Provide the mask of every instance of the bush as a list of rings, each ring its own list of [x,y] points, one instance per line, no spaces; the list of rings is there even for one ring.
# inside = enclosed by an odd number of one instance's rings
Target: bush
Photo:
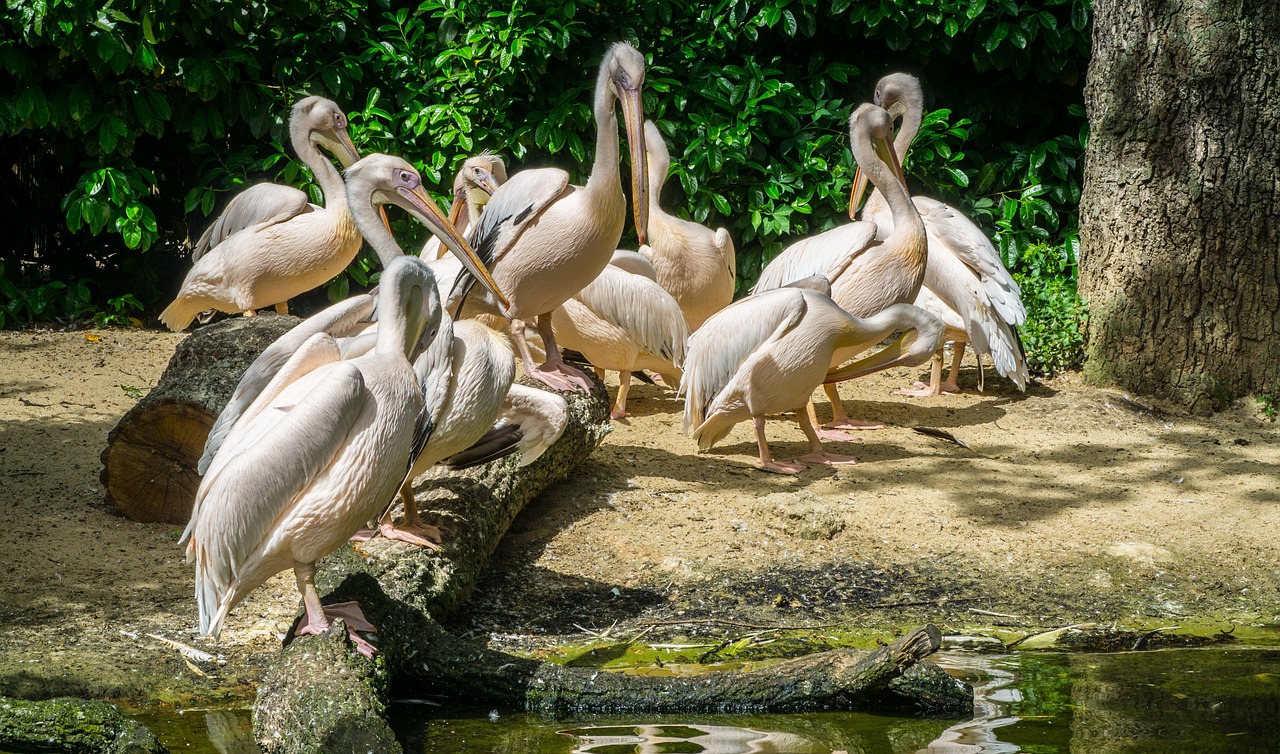
[[[168,301],[186,267],[184,239],[196,236],[232,192],[261,179],[313,186],[283,145],[287,106],[305,93],[324,93],[350,108],[356,145],[409,157],[443,193],[461,160],[484,147],[503,154],[517,166],[560,165],[581,181],[594,151],[589,94],[600,55],[611,41],[630,38],[650,57],[646,110],[667,136],[674,164],[663,204],[697,221],[730,228],[739,248],[740,292],[787,241],[844,222],[852,165],[847,146],[847,118],[853,106],[868,99],[876,79],[893,69],[914,71],[938,104],[909,159],[913,188],[960,204],[993,233],[1016,272],[1030,243],[1064,248],[1074,242],[1083,120],[1081,84],[1088,57],[1090,1],[882,0],[724,0],[711,4],[650,0],[613,3],[529,0],[500,8],[479,0],[243,3],[76,0],[57,4],[17,0],[0,35],[0,132],[6,154],[22,154],[2,213],[33,227],[2,252],[8,283],[23,290],[84,278],[93,279],[91,306],[131,293],[150,308]],[[330,287],[332,296],[366,283],[374,265],[365,257]]]

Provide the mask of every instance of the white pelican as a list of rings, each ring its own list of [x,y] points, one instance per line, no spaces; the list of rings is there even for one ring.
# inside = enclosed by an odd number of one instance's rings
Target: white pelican
[[[686,343],[689,335],[684,316],[676,300],[651,277],[629,271],[645,259],[631,252],[619,251],[597,278],[552,313],[552,322],[558,345],[580,352],[597,370],[619,371],[619,391],[610,415],[614,420],[626,417],[626,400],[633,371],[647,369],[660,373],[665,383],[674,388],[679,384]]]
[[[759,449],[759,469],[797,475],[809,464],[854,464],[854,458],[826,453],[804,407],[817,385],[850,379],[893,366],[918,364],[931,357],[943,335],[943,325],[918,307],[897,303],[868,318],[852,317],[823,293],[797,287],[784,287],[753,295],[734,303],[711,317],[690,337],[681,391],[686,395],[684,422],[686,432],[692,431],[700,450],[707,450],[726,435],[735,423],[752,418]],[[794,410],[811,450],[794,463],[774,460],[764,433],[765,415]],[[856,353],[867,349],[899,329],[905,332],[895,342],[871,356],[837,369],[842,353]]]
[[[469,237],[469,231],[474,225],[488,200],[501,184],[507,182],[506,164],[500,156],[488,152],[484,152],[465,160],[455,178],[452,190],[454,195],[449,214],[449,222],[465,237]],[[431,260],[444,257],[446,250],[433,235],[425,244],[419,256]]]
[[[256,309],[275,304],[280,312],[287,313],[287,300],[325,283],[348,266],[361,247],[362,240],[348,209],[341,176],[319,147],[329,150],[347,167],[360,158],[347,132],[347,118],[334,102],[315,95],[299,101],[292,110],[290,125],[291,141],[301,160],[311,169],[325,197],[325,207],[310,204],[306,193],[292,187],[274,184],[257,184],[238,194],[200,238],[193,253],[194,263],[174,301],[159,315],[162,322],[173,331],[184,329],[199,313],[212,309],[252,316]]]
[[[503,417],[512,391],[528,390],[513,385],[514,363],[510,343],[504,336],[475,321],[453,322],[446,312],[441,318],[438,334],[413,364],[432,412],[421,423],[430,429],[421,441],[399,492],[405,507],[404,523],[394,526],[389,516],[384,516],[380,528],[384,536],[435,549],[440,538],[438,529],[421,524],[412,488],[413,479],[434,465],[474,445]],[[397,201],[399,186],[408,185],[415,191],[421,191],[421,178],[406,161],[385,155],[370,155],[347,170],[347,190],[352,212],[362,232],[384,261],[401,257],[404,252],[374,211],[374,205]],[[470,248],[456,233],[450,235],[448,223],[419,208],[415,215],[425,222],[453,253],[451,261],[475,276],[482,276],[482,284],[494,295],[501,296],[478,260],[468,255]],[[535,426],[529,414],[520,428],[531,440],[552,430]],[[567,422],[567,407],[560,396],[548,394],[543,400],[560,404],[564,415],[553,435],[557,438]],[[525,464],[538,456],[528,442],[513,447],[525,451]],[[538,397],[515,398],[522,407],[537,401]],[[433,270],[449,266],[445,259],[428,263]],[[554,416],[554,407],[543,412]]]
[[[924,226],[906,189],[898,159],[891,141],[893,133],[892,117],[883,109],[872,104],[862,104],[850,117],[850,146],[858,165],[853,190],[865,189],[867,178],[883,192],[894,219],[895,231],[883,239],[877,239],[875,223],[854,222],[802,240],[788,247],[765,268],[754,290],[766,291],[812,275],[823,275],[831,281],[832,298],[844,310],[857,317],[868,317],[895,303],[910,303],[917,298],[925,273],[927,246]],[[870,429],[884,427],[879,423],[851,420],[845,412],[834,383],[824,386],[832,406],[833,420],[823,428]],[[848,439],[840,432],[823,433],[830,439]]]
[[[1025,321],[1025,310],[1020,298],[1020,287],[1004,267],[994,246],[974,223],[957,209],[933,199],[917,196],[912,199],[923,220],[928,239],[928,261],[921,293],[916,303],[940,317],[948,326],[947,340],[953,341],[954,354],[946,383],[941,380],[942,351],[934,358],[930,386],[896,392],[914,396],[959,392],[957,377],[966,342],[971,343],[979,357],[989,355],[997,371],[1025,391],[1027,369],[1020,342],[1014,329]],[[918,79],[906,73],[893,73],[878,81],[873,100],[902,122],[894,143],[898,153],[904,155],[920,127],[924,111],[922,90]],[[874,191],[861,216],[876,223],[879,237],[886,237],[894,229],[894,219],[879,191]],[[851,215],[860,196],[851,199]]]
[[[491,292],[497,288],[471,248],[456,232],[424,189],[419,174],[410,164],[400,158],[373,153],[348,169],[348,180],[344,196],[349,201],[353,217],[386,267],[404,254],[385,225],[378,221],[373,206],[389,203],[402,207],[431,230],[474,276]],[[376,292],[354,297],[334,305],[306,320],[267,348],[250,366],[209,434],[199,466],[200,473],[205,473],[232,428],[294,352],[318,332],[335,338],[344,357],[352,358],[368,351],[379,337],[371,319],[378,298]]]
[[[201,634],[218,636],[227,613],[249,592],[283,569],[293,567],[307,613],[297,633],[319,633],[337,616],[347,620],[360,651],[371,655],[374,649],[353,631],[373,629],[353,604],[322,607],[314,582],[315,562],[340,546],[368,519],[379,514],[403,480],[424,410],[423,393],[408,358],[425,333],[438,326],[441,309],[429,268],[418,258],[402,258],[390,264],[383,276],[378,305],[379,333],[374,351],[352,360],[343,360],[333,336],[317,332],[296,351],[229,431],[199,487],[191,520],[182,537],[189,561],[194,559]],[[423,317],[424,300],[433,317]]]
[[[527,374],[559,390],[590,389],[583,373],[563,362],[552,331],[551,312],[596,278],[608,263],[620,239],[626,216],[626,201],[620,182],[620,157],[615,102],[621,102],[631,147],[633,207],[639,241],[645,243],[649,203],[641,101],[645,72],[644,57],[630,44],[618,43],[610,48],[602,60],[595,91],[594,113],[597,124],[597,144],[592,172],[585,186],[570,186],[567,172],[555,168],[519,171],[490,198],[472,236],[478,253],[489,264],[501,289],[510,296],[510,330],[518,348]],[[524,336],[524,321],[533,320],[546,346],[546,363],[536,367]],[[489,302],[490,311],[499,311]]]
[[[728,305],[732,300],[735,286],[736,264],[734,245],[728,231],[722,227],[714,230],[665,212],[660,205],[660,195],[670,167],[669,153],[660,131],[653,122],[647,120],[645,127],[649,177],[649,206],[648,245],[640,247],[640,253],[649,259],[657,273],[657,280],[675,299],[683,312],[689,331],[693,332],[712,314]]]

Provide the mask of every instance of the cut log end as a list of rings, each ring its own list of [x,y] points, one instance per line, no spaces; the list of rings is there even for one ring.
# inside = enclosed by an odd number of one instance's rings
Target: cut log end
[[[140,404],[126,414],[108,436],[108,444],[101,457],[103,468],[100,477],[108,502],[123,515],[135,521],[183,524],[189,519],[200,480],[197,467],[207,436],[217,416],[199,404],[173,399]]]

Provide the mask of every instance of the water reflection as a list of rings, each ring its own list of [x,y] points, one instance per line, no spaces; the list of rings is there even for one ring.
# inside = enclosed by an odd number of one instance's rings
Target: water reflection
[[[577,739],[578,743],[572,754],[668,754],[672,752],[695,754],[829,754],[830,749],[793,734],[717,725],[640,725],[636,726],[598,726],[561,730],[561,734]]]
[[[406,752],[493,752],[497,754],[681,754],[775,753],[780,754],[1006,754],[1013,751],[1047,754],[1192,751],[1205,753],[1276,750],[1280,735],[1280,651],[1268,649],[1215,649],[1103,654],[1028,653],[1003,656],[944,653],[934,659],[976,688],[974,717],[960,721],[859,713],[828,712],[788,715],[667,715],[645,718],[596,717],[565,722],[512,712],[401,704],[393,705],[393,724]],[[143,713],[135,717],[152,728],[171,750],[203,754],[257,754],[248,710],[193,710],[183,714]]]

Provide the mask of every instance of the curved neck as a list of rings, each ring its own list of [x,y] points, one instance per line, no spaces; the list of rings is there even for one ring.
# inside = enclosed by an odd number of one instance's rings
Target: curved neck
[[[868,178],[878,191],[891,212],[896,234],[913,230],[923,233],[923,223],[905,188],[898,179],[891,167],[882,160],[872,147],[870,137],[862,133],[856,133],[851,144],[857,163],[867,174]]]
[[[660,202],[661,192],[669,173],[670,161],[669,153],[663,138],[646,138],[649,182],[649,195],[650,215],[656,215],[661,211]]]
[[[291,124],[291,142],[300,160],[310,168],[322,191],[325,208],[338,209],[345,207],[347,203],[342,177],[329,158],[311,140],[309,131],[303,124]]]
[[[348,186],[349,198],[344,193],[344,204],[349,204],[351,213],[361,234],[377,254],[385,270],[394,259],[406,255],[373,206],[371,200],[373,190],[357,183]]]
[[[587,192],[599,187],[615,187],[621,190],[620,167],[620,149],[617,119],[615,113],[615,97],[609,85],[607,69],[602,64],[598,77],[595,90],[594,113],[597,126],[597,139],[595,156],[591,174],[586,185]]]
[[[922,123],[923,113],[923,97],[921,92],[917,91],[904,96],[900,101],[906,109],[894,140],[894,147],[900,159],[905,158],[907,151],[918,133]]]

